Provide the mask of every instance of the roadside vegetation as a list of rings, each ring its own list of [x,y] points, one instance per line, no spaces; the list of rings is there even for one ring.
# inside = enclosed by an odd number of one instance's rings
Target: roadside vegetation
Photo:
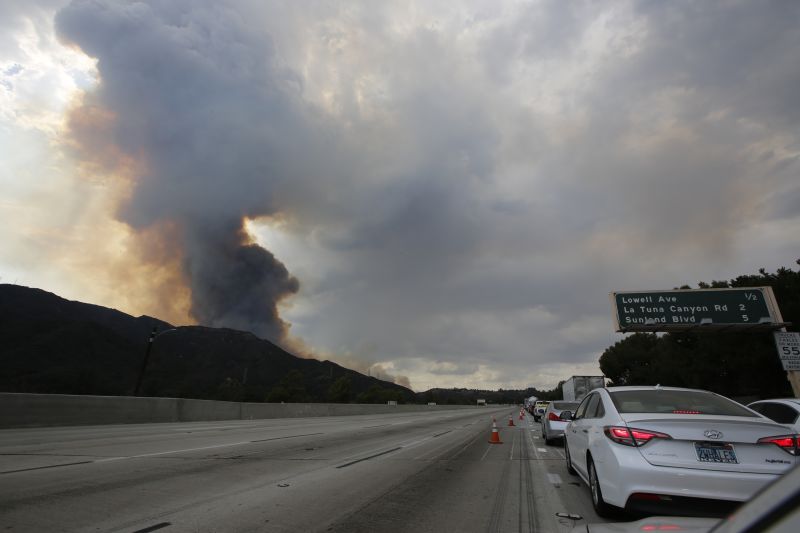
[[[628,336],[605,350],[600,358],[600,368],[612,385],[663,385],[706,389],[726,396],[746,399],[791,396],[791,389],[776,352],[772,332],[688,332],[662,334],[638,333]],[[791,323],[787,330],[796,331],[800,321],[800,272],[782,267],[772,274],[761,269],[758,274],[741,276],[729,281],[714,281],[710,283],[699,283],[699,288],[732,288],[766,286],[772,287],[785,322]]]

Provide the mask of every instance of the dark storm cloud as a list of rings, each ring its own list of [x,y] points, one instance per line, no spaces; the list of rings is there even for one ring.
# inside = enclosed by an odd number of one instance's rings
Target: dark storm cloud
[[[647,50],[634,64],[635,84],[652,89],[667,85],[680,85],[694,88],[701,92],[697,97],[704,98],[703,104],[718,108],[726,108],[737,115],[755,117],[776,127],[795,126],[800,118],[800,103],[794,95],[800,83],[800,65],[795,59],[800,40],[797,26],[800,21],[800,3],[778,0],[755,3],[744,1],[717,1],[690,3],[649,2],[634,4],[649,23]]]
[[[798,91],[796,7],[789,3],[761,5],[749,3],[639,4],[629,13],[621,3],[615,15],[582,3],[533,3],[507,15],[477,46],[488,80],[467,69],[472,57],[452,54],[459,46],[427,34],[426,57],[386,55],[385,63],[436,75],[416,77],[414,87],[404,86],[402,76],[393,84],[398,115],[417,117],[412,129],[425,137],[432,131],[460,143],[433,143],[430,150],[405,162],[421,176],[379,191],[375,216],[350,222],[352,268],[345,312],[335,315],[336,327],[314,322],[334,344],[352,342],[351,330],[396,356],[419,354],[463,361],[467,352],[505,368],[594,360],[614,338],[607,292],[629,288],[663,288],[739,274],[732,262],[750,266],[757,258],[736,258],[742,232],[777,208],[762,201],[776,185],[785,188],[799,169],[791,145],[767,167],[760,161],[762,150],[771,150],[775,134],[786,134],[796,143],[796,99],[785,97]],[[555,109],[563,112],[562,120],[546,118],[517,92],[515,101],[498,95],[543,61],[543,76],[533,75],[531,92],[555,94]],[[478,147],[486,164],[479,179],[440,164],[464,147]],[[554,317],[541,323],[526,313],[540,305]],[[508,187],[505,182],[520,164],[528,175]],[[554,140],[565,126],[571,129],[568,143]],[[583,65],[595,45],[603,50],[591,64]],[[548,84],[565,75],[562,94]],[[336,276],[338,288],[347,287],[348,276]],[[414,332],[414,341],[393,331]],[[524,136],[512,138],[521,122]],[[436,92],[440,84],[457,90]],[[436,111],[455,110],[444,117]]]

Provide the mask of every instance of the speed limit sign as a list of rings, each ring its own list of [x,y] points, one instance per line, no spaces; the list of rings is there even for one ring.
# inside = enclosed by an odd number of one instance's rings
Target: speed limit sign
[[[774,332],[774,336],[777,350],[785,371],[795,371],[800,370],[800,333],[796,332]]]

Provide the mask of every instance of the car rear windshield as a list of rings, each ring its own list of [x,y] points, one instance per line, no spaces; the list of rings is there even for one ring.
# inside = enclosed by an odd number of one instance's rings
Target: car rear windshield
[[[610,392],[610,396],[619,413],[647,413],[692,414],[703,414],[733,416],[757,417],[757,415],[733,401],[711,393],[698,391],[663,390],[639,390]]]
[[[554,402],[553,408],[559,410],[575,410],[579,404],[578,402]]]

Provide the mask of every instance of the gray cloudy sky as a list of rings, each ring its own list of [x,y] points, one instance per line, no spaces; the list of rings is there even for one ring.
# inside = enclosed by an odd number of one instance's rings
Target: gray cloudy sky
[[[36,286],[70,297],[171,320],[249,329],[300,351],[411,382],[412,387],[549,387],[575,373],[596,372],[598,355],[621,336],[613,332],[608,292],[616,290],[663,289],[793,265],[800,252],[800,4],[796,2],[509,2],[153,1],[4,2],[0,10],[0,270],[1,281]]]

